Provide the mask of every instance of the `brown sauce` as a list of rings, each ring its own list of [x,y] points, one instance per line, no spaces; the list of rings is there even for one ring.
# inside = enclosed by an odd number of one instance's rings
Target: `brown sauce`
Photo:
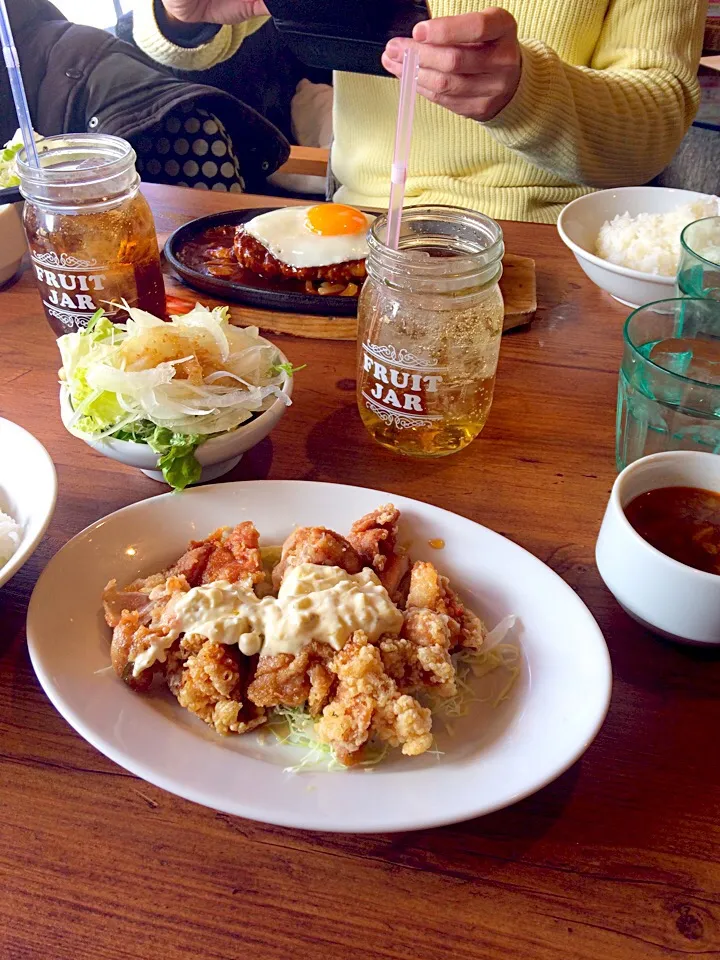
[[[693,487],[668,487],[648,491],[633,499],[625,508],[625,514],[629,522],[640,536],[667,556],[696,569],[720,575],[720,493]]]

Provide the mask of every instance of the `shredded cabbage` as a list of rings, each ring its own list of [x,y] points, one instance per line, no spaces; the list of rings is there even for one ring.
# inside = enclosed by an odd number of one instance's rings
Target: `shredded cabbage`
[[[487,635],[482,648],[478,650],[463,649],[453,656],[456,670],[457,694],[451,698],[443,698],[427,693],[423,697],[433,715],[440,718],[449,734],[453,734],[453,721],[468,715],[473,703],[490,702],[494,708],[507,698],[520,672],[521,652],[517,645],[503,641],[518,620],[513,614],[502,619]],[[323,770],[330,772],[345,771],[349,769],[337,760],[331,747],[317,739],[316,722],[303,707],[276,706],[272,711],[271,718],[266,727],[282,744],[303,748],[307,751],[297,764],[284,768],[284,772],[295,773]],[[365,749],[363,761],[356,766],[370,770],[384,759],[388,751],[387,744],[371,742]],[[482,678],[501,669],[503,670],[498,688],[481,697],[473,685],[473,680]],[[434,743],[429,753],[439,759],[443,754]]]
[[[467,716],[473,704],[490,702],[494,708],[507,698],[521,671],[521,651],[517,645],[503,642],[518,620],[513,614],[502,619],[487,635],[482,647],[478,650],[464,649],[454,655],[457,693],[451,698],[428,697],[432,712],[439,717],[450,735],[454,733],[454,720]],[[500,682],[482,697],[472,681],[483,678],[500,669],[504,671],[499,677]]]
[[[231,431],[269,407],[276,398],[289,405],[291,401],[283,389],[292,373],[274,345],[260,336],[257,328],[237,328],[229,322],[227,307],[208,308],[198,303],[192,311],[166,322],[146,312],[124,305],[130,318],[123,324],[113,324],[99,310],[84,330],[65,335],[58,340],[62,361],[61,378],[67,387],[74,412],[69,429],[99,439],[111,437],[145,443],[164,455],[160,465],[166,480],[178,490],[200,477],[194,450],[211,436]]]
[[[291,773],[308,772],[321,769],[331,772],[345,771],[349,769],[337,760],[331,746],[319,740],[316,733],[316,722],[303,707],[276,706],[273,710],[271,718],[265,729],[269,730],[281,744],[302,747],[308,750],[297,764],[284,768],[284,772]],[[363,761],[355,766],[362,768],[370,768],[381,762],[388,750],[387,744],[372,744],[366,749]]]

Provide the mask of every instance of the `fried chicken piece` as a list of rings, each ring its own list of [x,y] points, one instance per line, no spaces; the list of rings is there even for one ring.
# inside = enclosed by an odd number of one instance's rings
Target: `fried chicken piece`
[[[206,584],[214,581],[223,580],[233,583],[248,576],[254,584],[265,578],[259,546],[259,533],[251,522],[245,521],[230,529],[222,528],[209,536],[204,543],[212,546],[201,576],[201,583]],[[194,542],[191,546],[196,548],[201,545]]]
[[[154,664],[135,677],[133,664],[136,658],[158,640],[168,636],[169,625],[161,621],[171,595],[214,580],[235,581],[248,577],[253,584],[266,578],[259,549],[259,534],[251,522],[242,522],[232,529],[221,528],[203,541],[191,541],[187,551],[167,571],[136,580],[120,591],[115,580],[109,582],[103,594],[103,605],[106,622],[112,627],[111,660],[116,673],[136,690],[147,690],[151,683],[153,675],[160,670],[162,664]]]
[[[114,626],[111,644],[111,662],[116,673],[132,688],[139,691],[148,689],[155,673],[162,669],[162,664],[156,663],[134,676],[134,662],[138,656],[146,651],[156,642],[168,636],[168,626],[162,622],[162,616],[169,600],[175,593],[188,591],[189,586],[184,577],[171,576],[153,587],[146,596],[146,605],[141,609],[123,609]],[[111,581],[106,590],[113,592],[115,581]],[[110,623],[106,610],[106,620]]]
[[[103,592],[103,607],[106,623],[113,628],[117,625],[124,610],[137,610],[140,615],[140,620],[147,625],[150,621],[157,599],[162,598],[163,593],[157,594],[157,587],[164,587],[171,575],[169,571],[154,574],[145,578],[139,578],[126,586],[122,590],[118,589],[116,579],[111,580],[106,586]]]
[[[411,568],[410,584],[406,606],[407,610],[414,608],[426,609],[448,618],[447,622],[451,637],[451,650],[462,647],[476,649],[482,646],[486,633],[486,628],[480,619],[463,605],[459,598],[449,586],[448,579],[440,575],[434,566],[428,562],[415,562]]]
[[[451,636],[446,617],[427,609],[411,608],[405,615],[400,637],[385,636],[378,643],[385,669],[401,691],[411,693],[415,691],[429,688],[442,697],[451,697],[457,693],[455,668],[450,657]]]
[[[274,589],[279,590],[286,570],[290,567],[306,563],[328,566],[339,566],[351,575],[362,571],[363,565],[356,551],[345,538],[334,532],[323,527],[302,527],[293,531],[283,545],[280,561],[274,569],[272,574]]]
[[[184,576],[191,587],[199,586],[202,582],[202,578],[210,556],[215,547],[215,543],[211,541],[194,542],[190,543],[188,549],[168,571],[171,574]]]
[[[246,733],[266,721],[264,711],[251,704],[244,704],[244,678],[238,649],[210,640],[205,640],[196,652],[190,655],[185,662],[176,656],[171,662],[168,672],[168,684],[181,706],[185,707],[222,735]]]
[[[258,706],[267,707],[282,705],[293,707],[301,706],[307,702],[312,715],[317,715],[327,702],[335,678],[326,665],[336,653],[329,645],[313,641],[296,656],[286,653],[259,658],[254,676],[247,689],[247,697]]]
[[[185,634],[171,646],[167,654],[165,673],[165,680],[171,692],[177,698],[182,684],[184,667],[190,657],[199,653],[207,638],[199,634]]]
[[[153,671],[148,669],[137,677],[133,677],[133,662],[136,656],[147,649],[151,642],[150,632],[146,626],[141,623],[139,610],[123,610],[114,625],[111,646],[111,662],[115,673],[133,689],[138,691],[147,690],[152,681]]]
[[[363,517],[352,525],[348,540],[357,552],[364,566],[372,567],[395,603],[404,598],[401,584],[409,569],[409,559],[405,551],[397,546],[397,528],[400,514],[393,504],[386,504]]]
[[[425,752],[432,744],[430,711],[419,704],[413,697],[399,692],[393,679],[386,674],[379,649],[369,643],[365,633],[357,632],[328,665],[339,680],[334,699],[325,707],[317,728],[318,738],[332,746],[338,760],[349,767],[359,761],[361,749],[374,733],[393,746],[401,746],[404,754],[412,756]]]
[[[117,586],[117,582],[114,578],[108,583],[103,592],[103,608],[105,620],[108,626],[115,628],[120,621],[122,613],[136,611],[140,618],[145,614],[151,602],[147,593],[140,590],[131,590],[127,587],[120,591]]]
[[[149,627],[142,623],[138,610],[124,610],[113,632],[111,647],[111,663],[117,675],[136,691],[145,691],[151,685],[153,676],[162,666],[157,662],[134,676],[133,665],[136,658],[149,649],[152,644],[166,634],[160,629]]]
[[[260,582],[265,576],[259,548],[259,534],[251,522],[245,521],[232,528],[220,528],[202,541],[191,541],[187,550],[169,570],[169,574],[183,575],[192,587],[220,580],[224,580],[233,583],[244,577],[249,576],[253,583]]]
[[[319,716],[325,705],[329,702],[335,682],[335,676],[330,670],[326,663],[316,662],[309,667],[308,674],[310,685],[310,689],[308,697],[308,706],[311,716]]]

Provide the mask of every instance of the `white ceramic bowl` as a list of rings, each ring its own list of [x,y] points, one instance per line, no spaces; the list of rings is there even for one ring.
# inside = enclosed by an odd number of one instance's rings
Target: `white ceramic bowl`
[[[42,538],[53,515],[57,493],[57,480],[53,462],[42,444],[23,428],[8,420],[0,418],[0,510],[8,514],[21,526],[21,537],[18,547],[6,564],[0,566],[0,588],[20,569],[33,553]]]
[[[271,432],[287,409],[286,403],[278,397],[268,409],[233,431],[208,440],[197,448],[196,456],[203,468],[200,483],[216,479],[233,469],[241,459],[243,453],[255,446]],[[159,456],[146,445],[133,442],[107,438],[98,440],[74,430],[70,425],[73,413],[67,387],[63,385],[60,390],[61,417],[66,429],[76,437],[81,439],[98,452],[124,464],[138,468],[150,478],[164,482],[163,474],[158,468]],[[282,390],[289,399],[292,394],[292,377],[287,377]],[[280,353],[280,362],[287,362],[285,356]]]
[[[20,268],[23,256],[26,250],[26,241],[22,221],[22,203],[0,205],[0,287],[13,278]]]
[[[626,612],[643,625],[667,638],[695,644],[720,644],[720,576],[692,568],[665,555],[645,541],[631,526],[623,510],[632,499],[650,490],[664,487],[689,486],[720,492],[720,456],[698,451],[670,451],[641,458],[624,469],[615,480],[596,546],[596,563],[602,579]]]
[[[635,308],[651,302],[675,296],[675,277],[662,277],[613,264],[593,254],[599,232],[604,222],[627,212],[634,217],[641,213],[665,213],[685,204],[701,199],[707,199],[707,195],[678,189],[643,186],[599,191],[581,197],[567,205],[559,216],[558,231],[563,241],[572,251],[585,274],[598,286],[624,305]]]

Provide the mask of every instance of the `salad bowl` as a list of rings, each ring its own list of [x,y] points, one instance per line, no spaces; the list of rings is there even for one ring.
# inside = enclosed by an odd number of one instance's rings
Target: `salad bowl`
[[[229,472],[238,464],[244,453],[254,447],[269,435],[287,410],[287,401],[277,398],[269,408],[235,430],[209,439],[196,449],[195,456],[202,467],[199,483],[215,480]],[[161,456],[150,448],[147,444],[112,438],[97,439],[72,428],[73,411],[68,388],[63,384],[60,389],[60,405],[62,422],[68,431],[98,452],[118,462],[140,469],[147,477],[162,482],[166,482],[158,462]],[[289,400],[292,394],[292,378],[288,376],[283,387],[284,396]]]
[[[190,312],[164,320],[125,304],[129,319],[123,324],[113,324],[99,311],[85,329],[65,335],[58,342],[62,360],[60,397],[61,419],[67,430],[103,455],[138,469],[178,490],[222,476],[237,464],[243,453],[267,437],[291,403],[293,368],[283,353],[254,327],[233,327],[225,307],[208,308],[198,303]]]

